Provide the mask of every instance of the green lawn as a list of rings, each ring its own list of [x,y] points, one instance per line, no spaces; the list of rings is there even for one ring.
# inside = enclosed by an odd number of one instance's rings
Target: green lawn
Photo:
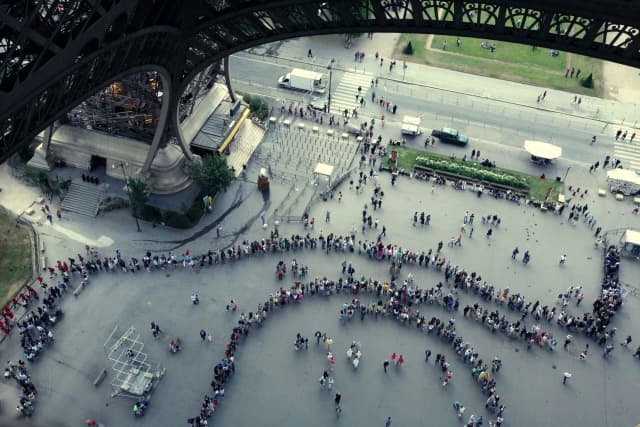
[[[456,36],[433,36],[431,46],[433,50],[428,50],[425,45],[428,35],[402,34],[397,43],[394,52],[394,57],[405,61],[431,65],[484,76],[514,81],[582,94],[599,96],[602,92],[601,78],[602,74],[602,60],[562,52],[556,57],[550,57],[548,48],[537,48],[533,50],[531,46],[483,39],[461,37],[461,47],[456,47]],[[581,69],[581,78],[593,73],[595,89],[582,88],[577,78],[565,78],[564,74],[568,61],[576,70]],[[415,51],[413,55],[406,55],[401,52],[410,40]],[[486,41],[491,45],[496,45],[496,49],[493,53],[481,47],[482,41]],[[446,51],[442,49],[445,39],[447,43]]]
[[[557,200],[557,196],[562,193],[564,186],[563,182],[556,182],[555,180],[541,179],[539,177],[512,170],[500,168],[487,168],[489,170],[522,177],[526,179],[528,187],[528,193],[530,197],[535,200],[546,200],[548,188],[552,188],[550,200]],[[409,172],[413,172],[416,161],[416,157],[420,156],[444,159],[450,159],[450,156],[433,153],[428,151],[394,146],[389,149],[390,151],[394,150],[398,152],[398,157],[397,168],[405,170]],[[385,160],[387,166],[389,163],[389,156]],[[455,160],[455,162],[463,162],[460,160]],[[476,164],[478,168],[482,168],[481,166]],[[466,165],[470,162],[464,162]]]
[[[23,226],[18,226],[15,220],[4,210],[0,208],[0,303],[3,304],[7,301],[9,295],[11,295],[21,287],[32,275],[32,262],[33,252],[31,240],[29,236],[29,231]]]

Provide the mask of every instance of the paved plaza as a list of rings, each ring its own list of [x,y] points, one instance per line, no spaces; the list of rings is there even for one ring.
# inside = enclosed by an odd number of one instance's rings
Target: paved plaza
[[[220,360],[230,331],[241,313],[252,311],[279,287],[292,285],[291,276],[279,282],[273,273],[280,258],[289,266],[293,258],[310,268],[307,280],[325,276],[334,280],[340,277],[342,260],[352,263],[358,276],[389,281],[388,262],[375,261],[356,253],[325,253],[319,248],[252,258],[195,271],[181,268],[150,272],[99,274],[92,276],[89,287],[77,298],[66,297],[64,321],[55,329],[57,343],[30,369],[40,392],[34,424],[45,426],[74,426],[91,416],[110,426],[149,425],[184,425],[187,418],[197,414],[202,395],[208,392],[214,364]],[[329,297],[315,296],[272,313],[261,328],[252,328],[248,337],[241,342],[236,359],[237,372],[226,387],[226,395],[212,421],[217,425],[382,425],[390,415],[394,426],[437,425],[461,425],[450,404],[456,399],[466,406],[465,418],[472,413],[492,419],[483,406],[486,399],[467,368],[444,341],[389,318],[355,317],[343,325],[338,311],[355,296],[340,294]],[[432,249],[443,240],[443,256],[453,264],[479,273],[487,282],[551,306],[569,286],[585,286],[585,306],[568,305],[571,313],[587,311],[598,293],[602,272],[602,254],[593,247],[593,231],[583,223],[569,225],[566,218],[525,206],[446,187],[404,178],[391,187],[389,174],[376,178],[385,193],[382,208],[373,212],[370,201],[371,183],[361,195],[342,185],[343,198],[314,203],[310,215],[316,218],[315,230],[304,230],[300,224],[280,224],[281,235],[300,233],[348,235],[356,223],[357,239],[374,240],[384,224],[388,234],[382,240],[416,251]],[[501,401],[506,407],[504,425],[633,425],[639,420],[634,405],[638,381],[637,359],[632,358],[635,342],[627,349],[618,346],[607,361],[593,342],[589,359],[580,362],[578,354],[588,340],[577,335],[568,350],[527,349],[524,341],[508,338],[462,316],[462,306],[475,303],[506,313],[508,319],[518,321],[518,314],[460,291],[460,310],[453,312],[426,304],[418,309],[429,320],[433,315],[445,321],[455,317],[458,334],[473,345],[485,362],[498,355],[505,367],[495,376]],[[183,244],[177,233],[143,224],[143,234],[131,234],[132,220],[123,212],[109,213],[95,220],[69,216],[60,224],[40,226],[40,232],[61,259],[84,251],[84,238],[96,244],[102,256],[114,256],[116,247],[125,255],[141,258],[146,248],[162,253],[201,253],[247,239],[267,238],[271,227],[265,231],[256,217],[265,204],[253,184],[237,182],[204,221],[212,222],[239,193],[244,202],[222,222],[229,233],[218,240],[213,232]],[[130,400],[110,397],[111,372],[98,388],[91,384],[100,369],[110,368],[102,345],[115,326],[141,330],[149,356],[168,370],[153,393],[150,408],[143,419],[133,419]],[[636,219],[624,205],[611,200],[588,197],[585,201],[606,230],[620,227]],[[638,333],[638,299],[630,295],[613,323],[618,329],[615,342]],[[332,337],[336,358],[334,391],[323,390],[317,381],[327,366],[326,345],[316,345],[312,334],[318,329]],[[429,288],[444,280],[443,273],[409,264],[402,269],[401,279],[413,273],[416,285]],[[448,239],[459,234],[465,211],[475,214],[473,237],[463,237],[462,247],[448,247]],[[446,389],[441,386],[440,370],[432,364],[436,353],[444,353],[452,362],[454,377]],[[344,354],[354,339],[362,343],[363,361],[355,371]],[[379,223],[379,228],[362,235],[359,226],[364,204]],[[13,335],[0,347],[5,360],[19,358],[17,337]],[[382,362],[394,352],[405,355],[404,366],[383,372]],[[479,217],[497,214],[502,220],[489,239]],[[533,255],[529,266],[509,257],[514,246]],[[412,226],[413,211],[430,213],[431,226]],[[11,409],[16,390],[9,384],[2,384],[3,405]],[[296,352],[292,347],[297,333],[310,338],[310,350]],[[542,321],[541,327],[550,331],[561,344],[567,331]],[[169,339],[180,335],[184,349],[176,355],[168,351]],[[337,420],[333,408],[333,393],[337,390],[342,394],[342,416]],[[624,277],[632,277],[639,271],[634,261],[623,260]],[[148,328],[151,320],[159,323],[164,333],[155,341]],[[213,335],[213,344],[203,342],[197,333],[203,328]],[[238,313],[230,313],[224,308],[231,298],[239,303]],[[203,302],[195,307],[188,297],[197,290]],[[376,301],[375,294],[360,294],[363,305]],[[568,385],[562,386],[562,372],[574,374]],[[431,363],[424,363],[424,349],[432,350]],[[562,268],[557,261],[564,252],[569,258]],[[326,211],[331,212],[331,223],[324,222]],[[241,235],[231,235],[233,230],[243,230]]]

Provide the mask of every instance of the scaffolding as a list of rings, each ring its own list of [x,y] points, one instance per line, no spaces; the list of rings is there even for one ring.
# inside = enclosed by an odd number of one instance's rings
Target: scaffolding
[[[119,326],[116,326],[103,345],[108,359],[112,364],[112,369],[115,375],[111,383],[113,391],[111,397],[120,396],[134,398],[147,395],[165,374],[166,370],[158,364],[153,364],[148,358],[148,354],[144,352],[144,344],[141,338],[141,334],[132,326],[119,336]]]
[[[68,122],[73,126],[139,140],[150,143],[154,134],[161,106],[163,93],[160,79],[157,72],[142,72],[130,75],[107,86],[72,109],[67,115]]]

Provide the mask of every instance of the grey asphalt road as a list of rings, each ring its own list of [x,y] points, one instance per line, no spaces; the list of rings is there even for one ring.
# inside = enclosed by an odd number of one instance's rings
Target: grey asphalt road
[[[581,164],[590,164],[612,151],[614,144],[602,135],[611,133],[611,129],[600,122],[548,111],[534,109],[489,99],[444,91],[413,84],[409,82],[404,84],[380,78],[378,88],[373,89],[378,97],[383,96],[400,106],[395,117],[387,113],[386,127],[396,129],[395,138],[399,138],[401,116],[405,114],[423,117],[422,126],[427,130],[446,126],[458,129],[471,137],[472,144],[469,148],[476,148],[487,153],[502,152],[505,148],[521,152],[524,140],[531,139],[554,143],[563,147],[563,159]],[[301,102],[308,100],[309,96],[300,92],[277,88],[277,78],[298,64],[277,58],[264,57],[243,53],[232,56],[231,63],[233,83],[236,88],[282,100]],[[362,121],[370,117],[378,117],[383,110],[369,102],[360,115]],[[337,87],[344,73],[340,71],[333,71],[333,88]],[[600,142],[594,145],[590,145],[592,135],[598,135]],[[311,66],[307,68],[323,71],[325,67]],[[370,88],[366,99],[370,102]]]

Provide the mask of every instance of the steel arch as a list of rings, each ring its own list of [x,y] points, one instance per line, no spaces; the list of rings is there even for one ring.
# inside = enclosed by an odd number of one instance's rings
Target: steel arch
[[[179,136],[177,111],[182,92],[192,77],[209,65],[234,52],[271,41],[310,35],[350,32],[402,32],[462,35],[529,44],[577,53],[640,67],[640,7],[635,0],[494,0],[490,1],[446,0],[186,0],[179,2],[172,0],[24,0],[20,2],[0,0],[0,162],[75,105],[121,75],[143,67],[161,67],[167,71],[171,84],[169,120],[164,137]]]

